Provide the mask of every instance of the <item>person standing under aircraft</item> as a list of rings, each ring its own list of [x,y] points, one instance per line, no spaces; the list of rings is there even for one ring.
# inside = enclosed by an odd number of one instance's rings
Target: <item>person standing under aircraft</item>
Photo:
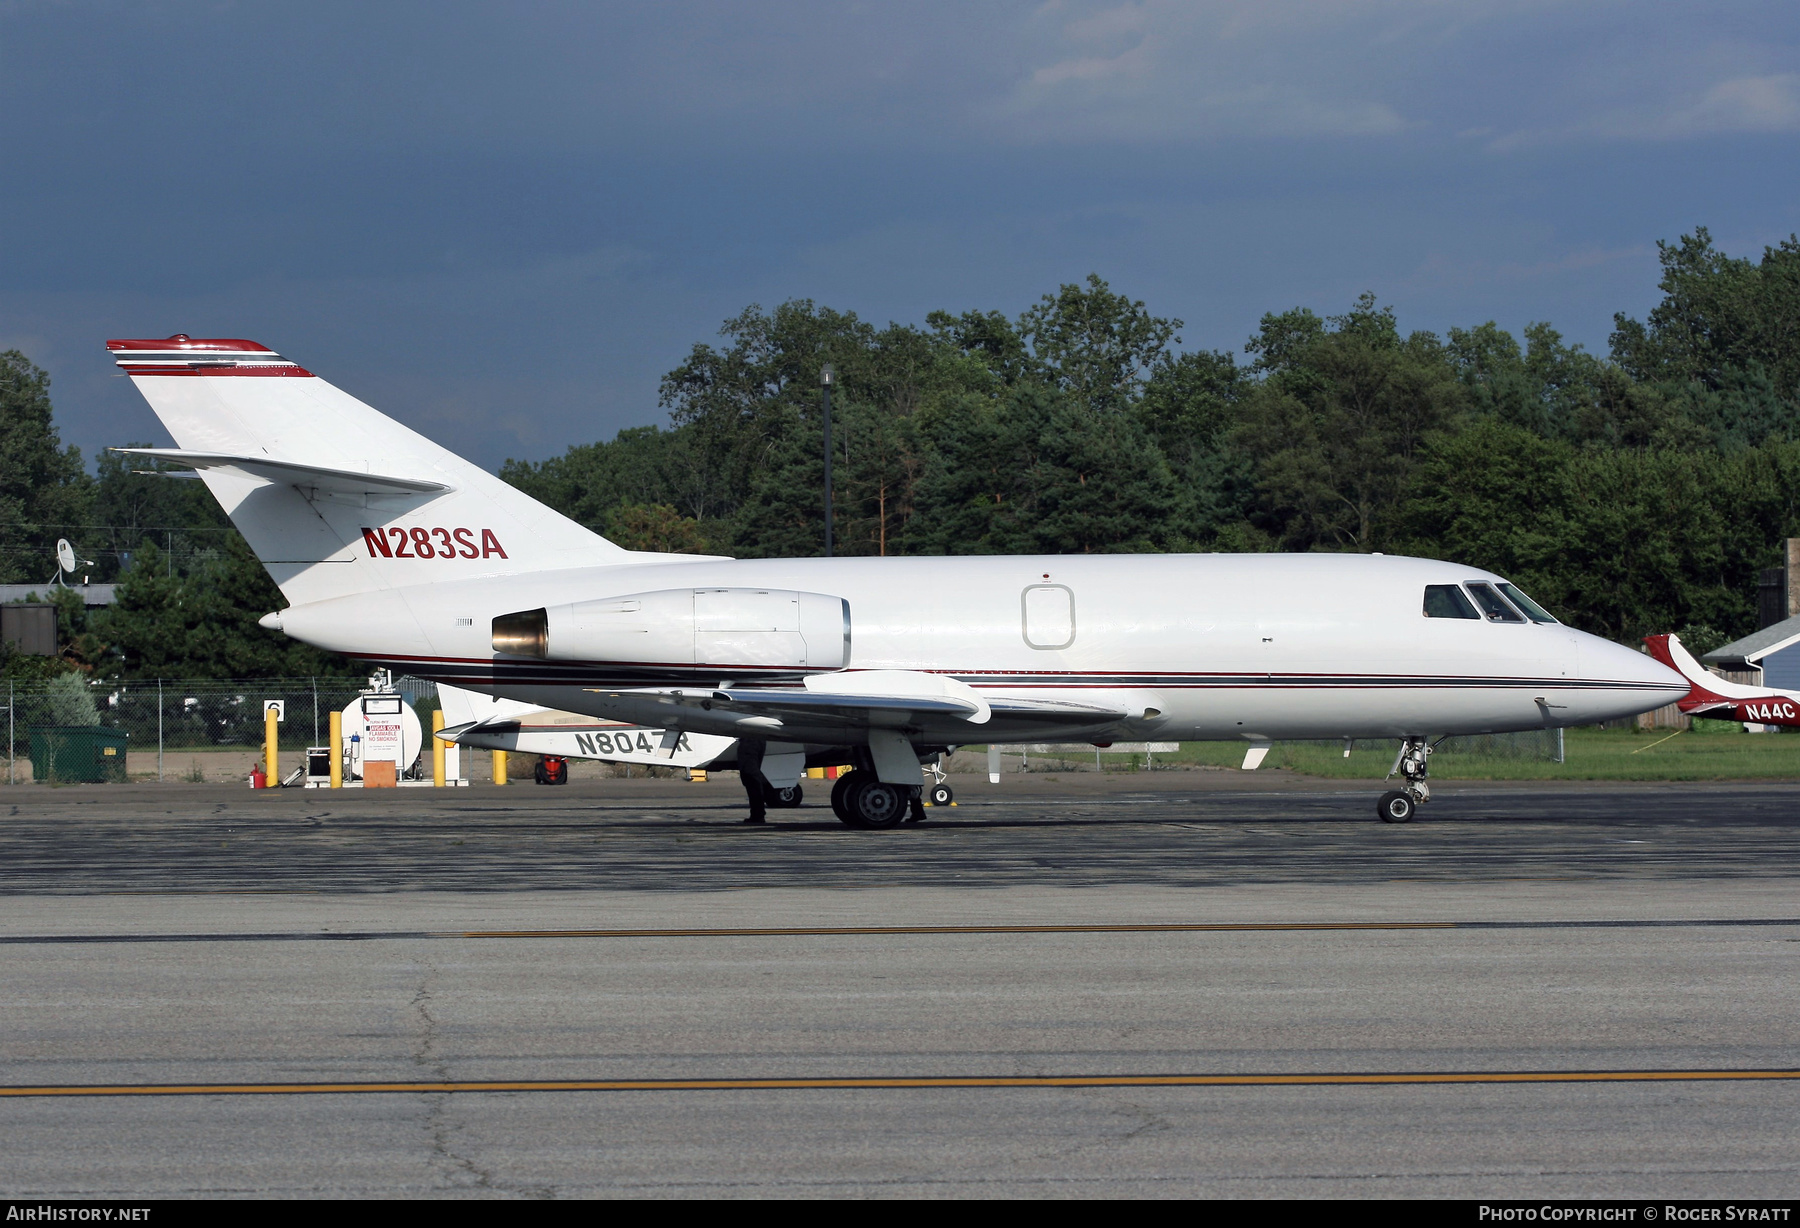
[[[766,749],[766,741],[759,739],[741,739],[737,749],[737,763],[740,779],[746,791],[750,808],[750,815],[744,822],[748,824],[762,824],[766,822],[765,815],[766,799],[770,786],[762,771],[762,765]]]

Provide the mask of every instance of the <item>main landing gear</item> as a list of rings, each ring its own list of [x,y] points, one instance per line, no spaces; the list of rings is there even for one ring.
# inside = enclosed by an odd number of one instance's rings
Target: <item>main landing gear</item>
[[[1403,776],[1406,782],[1404,789],[1385,792],[1378,802],[1377,812],[1382,821],[1389,823],[1404,823],[1410,821],[1417,806],[1430,801],[1430,793],[1426,778],[1428,771],[1428,760],[1434,748],[1425,737],[1410,736],[1404,739],[1389,778],[1397,772]]]
[[[868,769],[857,769],[839,777],[832,791],[831,805],[840,820],[850,827],[869,829],[884,829],[896,827],[908,821],[923,821],[924,815],[919,788],[883,783]]]

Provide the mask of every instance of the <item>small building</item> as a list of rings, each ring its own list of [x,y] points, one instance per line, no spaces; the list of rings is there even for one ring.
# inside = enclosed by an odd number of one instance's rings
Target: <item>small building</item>
[[[1741,639],[1731,642],[1703,655],[1702,662],[1734,680],[1790,691],[1800,691],[1800,616],[1794,616],[1775,623]]]
[[[57,610],[54,604],[17,602],[0,606],[0,640],[15,652],[26,655],[56,656],[58,651],[58,631]]]
[[[90,609],[114,604],[116,588],[115,584],[61,585],[52,583],[35,585],[0,585],[0,641],[16,652],[27,655],[54,656],[58,654],[58,631],[57,608],[50,599],[62,587],[81,595],[85,605]]]
[[[0,584],[0,603],[39,602],[48,602],[59,588],[65,588],[82,596],[84,604],[90,609],[113,604],[115,600],[116,585],[112,583],[76,584],[61,585],[51,584]]]

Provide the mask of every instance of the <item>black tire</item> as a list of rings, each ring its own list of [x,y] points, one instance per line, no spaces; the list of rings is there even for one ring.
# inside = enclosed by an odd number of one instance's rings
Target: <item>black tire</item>
[[[950,806],[954,798],[953,792],[947,784],[939,783],[928,787],[926,791],[926,799],[932,807],[945,807]]]
[[[801,786],[797,784],[786,788],[769,787],[764,791],[768,806],[775,808],[798,808],[803,802],[804,794]]]
[[[853,827],[878,830],[898,827],[910,816],[912,795],[908,788],[882,782],[865,773],[858,773],[866,777],[845,793],[845,805],[850,817],[846,821]]]
[[[872,777],[870,773],[860,770],[853,770],[838,777],[832,788],[830,800],[831,808],[840,820],[849,825],[853,822],[845,800],[849,791]]]
[[[1410,795],[1401,791],[1390,791],[1382,795],[1378,803],[1378,814],[1382,821],[1395,824],[1409,822],[1413,816],[1414,802]]]

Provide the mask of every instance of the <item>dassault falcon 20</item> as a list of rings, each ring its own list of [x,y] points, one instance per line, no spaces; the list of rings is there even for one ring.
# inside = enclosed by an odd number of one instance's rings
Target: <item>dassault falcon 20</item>
[[[1433,738],[1592,723],[1658,707],[1688,695],[1689,682],[1646,655],[1564,626],[1502,577],[1456,564],[1411,558],[1337,554],[738,559],[626,551],[257,343],[179,336],[107,343],[178,445],[122,450],[197,470],[290,603],[263,624],[327,651],[526,704],[661,730],[671,750],[684,732],[714,735],[815,764],[856,764],[833,791],[834,810],[850,826],[887,828],[915,816],[922,764],[952,745],[1124,740],[1242,740],[1254,749],[1276,739],[1397,739],[1404,787],[1381,797],[1381,818],[1404,822],[1430,794],[1425,780]]]

